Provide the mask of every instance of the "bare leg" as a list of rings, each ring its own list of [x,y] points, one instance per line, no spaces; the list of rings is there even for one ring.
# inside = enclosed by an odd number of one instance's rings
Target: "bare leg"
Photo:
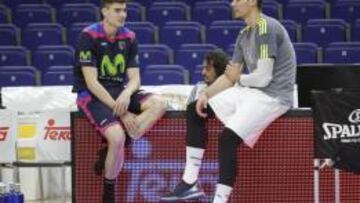
[[[134,139],[139,139],[146,131],[150,129],[155,122],[162,117],[165,112],[166,108],[166,106],[165,102],[161,97],[156,95],[153,95],[146,99],[146,100],[141,106],[142,113],[138,115],[129,112],[120,119],[125,123],[128,122],[132,119],[134,120],[136,127],[132,129],[130,129],[125,125],[126,128],[130,136]]]
[[[110,127],[105,131],[104,136],[106,138],[108,145],[108,150],[105,163],[105,178],[110,179],[116,179],[116,178],[121,170],[124,160],[124,151],[125,135],[122,127],[118,124]]]
[[[105,173],[103,193],[103,197],[102,203],[116,203],[115,193],[116,183],[116,179],[118,175],[121,170],[124,160],[124,153],[125,135],[123,130],[120,124],[116,124],[111,126],[110,126],[105,130],[104,135],[107,141],[108,145],[108,149],[105,162]]]

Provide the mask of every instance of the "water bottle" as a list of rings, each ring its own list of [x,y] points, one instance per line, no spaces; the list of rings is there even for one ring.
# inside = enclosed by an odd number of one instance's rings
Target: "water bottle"
[[[10,200],[10,195],[7,191],[7,186],[3,183],[0,182],[0,203],[11,203]]]
[[[22,192],[21,191],[21,187],[19,183],[14,183],[10,184],[10,197],[11,201],[9,202],[14,203],[24,203],[24,196]]]

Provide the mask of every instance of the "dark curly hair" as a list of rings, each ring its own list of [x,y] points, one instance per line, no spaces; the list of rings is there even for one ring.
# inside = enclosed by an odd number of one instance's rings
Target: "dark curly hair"
[[[205,59],[207,63],[212,63],[214,67],[217,77],[223,74],[225,70],[226,66],[229,62],[229,58],[227,54],[221,50],[219,49],[215,49],[217,50],[211,51],[205,54]]]

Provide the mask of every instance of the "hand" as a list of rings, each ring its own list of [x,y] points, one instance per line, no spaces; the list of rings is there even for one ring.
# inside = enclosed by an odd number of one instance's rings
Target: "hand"
[[[242,71],[242,67],[244,67],[239,64],[240,63],[235,63],[231,61],[230,60],[226,67],[225,72],[225,73],[234,83],[239,80],[239,77]]]
[[[139,125],[138,123],[135,115],[129,112],[128,112],[122,116],[121,119],[122,122],[130,137],[132,137],[134,139],[138,139],[141,135],[138,134]]]
[[[204,109],[206,111],[207,108],[208,98],[205,92],[203,93],[201,93],[198,98],[196,105],[196,111],[199,116],[205,118],[207,117],[207,113],[205,111],[204,113]]]
[[[121,116],[127,112],[130,101],[131,93],[129,91],[125,90],[119,95],[119,96],[116,100],[113,109],[114,114]]]

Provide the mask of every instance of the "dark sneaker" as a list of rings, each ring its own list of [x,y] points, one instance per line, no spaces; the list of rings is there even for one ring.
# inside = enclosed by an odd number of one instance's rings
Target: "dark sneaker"
[[[198,199],[205,196],[205,194],[198,183],[197,182],[191,185],[188,184],[183,181],[181,181],[175,188],[173,191],[161,197],[160,200],[164,202],[168,202],[182,200],[193,200]]]

